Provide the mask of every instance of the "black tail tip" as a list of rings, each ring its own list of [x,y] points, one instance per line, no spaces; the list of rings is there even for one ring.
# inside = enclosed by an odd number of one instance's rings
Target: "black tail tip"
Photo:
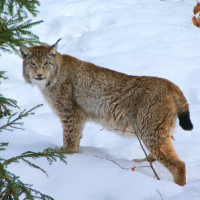
[[[186,113],[182,113],[178,115],[179,120],[179,124],[184,130],[188,131],[193,129],[193,125],[190,119],[190,117],[189,112],[184,112]]]

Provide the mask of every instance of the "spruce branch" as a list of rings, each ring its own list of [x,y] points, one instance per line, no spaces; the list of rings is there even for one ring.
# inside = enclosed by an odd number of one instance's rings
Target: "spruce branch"
[[[38,8],[36,7],[40,5],[40,4],[38,0],[33,0],[29,1],[25,0],[1,0],[0,5],[0,14],[4,12],[6,12],[10,14],[10,15],[14,15],[14,12],[17,10],[24,10],[24,12],[28,12],[27,11],[35,17],[35,15],[36,17],[39,11],[35,9]]]
[[[47,175],[48,176],[46,171],[40,167],[26,159],[29,158],[35,159],[45,157],[50,165],[54,162],[56,162],[58,158],[59,159],[65,164],[67,164],[66,159],[66,153],[70,153],[68,149],[67,148],[59,150],[59,151],[56,150],[51,148],[47,148],[42,152],[36,152],[28,151],[23,153],[19,156],[14,157],[6,160],[0,157],[0,178],[1,176],[0,183],[0,199],[6,199],[4,200],[11,199],[16,200],[20,199],[18,197],[22,195],[22,194],[26,196],[23,200],[33,200],[37,199],[46,200],[53,200],[53,198],[40,192],[37,190],[32,189],[32,185],[23,183],[23,182],[18,179],[21,178],[15,175],[16,174],[11,173],[6,169],[10,164],[14,163],[18,163],[21,161],[25,162],[27,164],[32,167],[41,171]]]
[[[11,111],[12,112],[8,107],[19,108],[18,104],[17,106],[17,102],[18,101],[7,98],[3,97],[4,96],[0,94],[0,118],[1,118],[5,116],[11,115]]]
[[[0,132],[2,132],[4,130],[13,131],[15,129],[19,129],[24,130],[24,129],[20,127],[23,126],[23,122],[17,122],[20,120],[24,117],[26,117],[30,115],[33,115],[34,114],[33,111],[34,110],[37,108],[42,106],[42,104],[41,104],[39,105],[38,105],[27,111],[26,110],[25,108],[21,113],[20,111],[19,115],[18,112],[16,112],[9,116],[6,124],[1,127],[0,128]],[[12,120],[13,117],[17,115],[18,114],[18,116],[14,119]]]
[[[19,177],[14,174],[9,172],[10,171],[5,170],[4,166],[0,164],[0,174],[1,178],[0,183],[0,199],[5,200],[19,200],[19,198],[23,193],[25,197],[24,200],[33,200],[37,199],[46,200],[54,200],[53,198],[45,194],[44,194],[37,190],[33,189],[31,184],[26,184],[21,181],[20,181]]]
[[[18,50],[18,46],[30,46],[36,44],[44,44],[39,41],[39,37],[30,31],[27,30],[33,27],[33,26],[38,25],[44,21],[42,21],[32,22],[32,20],[28,20],[22,23],[18,17],[17,19],[10,21],[12,20],[8,19],[10,22],[9,24],[6,20],[5,18],[0,21],[0,49],[9,53],[12,52],[13,52],[18,55],[20,55]]]
[[[6,160],[6,161],[3,162],[3,165],[7,167],[9,164],[13,163],[17,163],[21,160],[32,167],[37,168],[44,172],[46,175],[46,172],[39,167],[35,165],[26,159],[24,158],[31,158],[33,159],[42,158],[42,157],[47,159],[49,165],[53,164],[52,163],[57,161],[57,158],[65,164],[67,164],[66,159],[66,155],[64,154],[68,154],[70,153],[68,148],[65,148],[60,150],[56,150],[51,148],[47,148],[42,152],[36,152],[28,151],[23,153],[19,156],[14,157]],[[1,161],[1,157],[0,159]]]
[[[4,76],[4,73],[5,75],[6,71],[0,71],[0,85],[1,83],[1,79],[4,79],[5,80],[9,78]]]
[[[7,147],[9,143],[2,142],[1,144],[0,142],[0,151],[3,150],[5,150],[5,147]]]
[[[38,12],[39,11],[35,9],[40,5],[39,1],[35,0],[31,1],[23,0],[1,0],[0,3],[0,50],[5,52],[8,53],[14,53],[20,56],[17,46],[26,46],[38,44],[44,44],[39,41],[39,37],[34,34],[30,31],[27,30],[31,28],[43,22],[42,20],[34,22],[30,19],[27,20],[28,16],[28,13],[33,14],[31,15],[36,16]]]

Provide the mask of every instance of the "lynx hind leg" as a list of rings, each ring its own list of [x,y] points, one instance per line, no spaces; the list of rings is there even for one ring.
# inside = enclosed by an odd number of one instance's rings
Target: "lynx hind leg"
[[[179,158],[173,147],[171,140],[171,138],[167,138],[163,145],[162,146],[163,151],[159,151],[155,156],[156,160],[160,162],[162,164],[170,171],[174,178],[174,182],[179,185],[182,186],[186,184],[186,174],[185,163],[179,159]]]
[[[159,124],[156,130],[157,131],[152,131],[150,135],[149,133],[146,138],[144,136],[142,139],[144,143],[152,154],[154,154],[155,159],[161,163],[163,165],[170,171],[174,178],[174,182],[182,186],[186,184],[186,176],[185,163],[180,160],[178,156],[173,147],[172,140],[170,136],[172,131],[173,131],[175,123],[175,119],[173,114],[173,117],[168,115],[169,116],[165,117],[161,124]]]

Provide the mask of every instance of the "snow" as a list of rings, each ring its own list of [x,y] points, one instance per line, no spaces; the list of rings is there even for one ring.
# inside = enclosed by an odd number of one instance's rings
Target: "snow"
[[[41,40],[49,44],[53,44],[61,37],[58,48],[59,52],[74,56],[82,60],[91,62],[100,66],[132,75],[142,75],[162,77],[170,80],[180,87],[187,99],[190,106],[191,119],[195,128],[190,132],[185,132],[177,124],[174,134],[174,146],[180,158],[186,165],[187,184],[182,187],[175,184],[172,176],[165,167],[156,161],[153,165],[161,180],[156,179],[152,171],[147,162],[139,163],[132,162],[132,158],[143,158],[144,154],[136,138],[129,139],[120,137],[112,131],[102,130],[102,127],[93,123],[87,123],[84,129],[81,144],[77,153],[67,156],[67,166],[59,161],[49,166],[45,159],[41,159],[34,161],[48,172],[49,177],[37,170],[31,168],[23,163],[11,165],[8,169],[20,176],[22,181],[33,184],[35,189],[52,196],[57,200],[130,200],[134,199],[139,200],[195,200],[200,199],[200,136],[199,132],[200,128],[199,116],[200,112],[200,93],[199,82],[200,66],[199,45],[198,45],[200,30],[194,26],[191,21],[193,8],[196,4],[196,0],[169,0],[163,1],[153,0],[41,0],[40,13],[34,21],[44,19],[44,23],[34,27],[32,31],[39,36]],[[24,125],[25,131],[17,130],[13,132],[2,132],[0,136],[2,142],[9,142],[9,146],[6,151],[2,152],[2,157],[7,158],[14,156],[29,150],[34,151],[41,151],[49,147],[56,148],[62,146],[62,127],[60,121],[54,114],[36,87],[25,84],[22,74],[22,60],[18,56],[2,53],[0,60],[0,70],[5,70],[9,80],[3,81],[0,87],[0,93],[9,98],[16,99],[21,109],[29,109],[39,104],[45,104],[36,110],[34,115],[24,119]],[[5,122],[6,118],[0,121],[0,126]],[[132,166],[136,166],[136,171],[131,170]]]

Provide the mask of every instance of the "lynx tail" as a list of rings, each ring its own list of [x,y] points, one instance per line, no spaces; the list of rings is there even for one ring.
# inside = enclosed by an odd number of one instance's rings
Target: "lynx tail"
[[[179,124],[184,130],[188,130],[188,131],[193,129],[193,125],[190,119],[190,115],[188,110],[187,112],[184,112],[178,115],[179,123]]]

